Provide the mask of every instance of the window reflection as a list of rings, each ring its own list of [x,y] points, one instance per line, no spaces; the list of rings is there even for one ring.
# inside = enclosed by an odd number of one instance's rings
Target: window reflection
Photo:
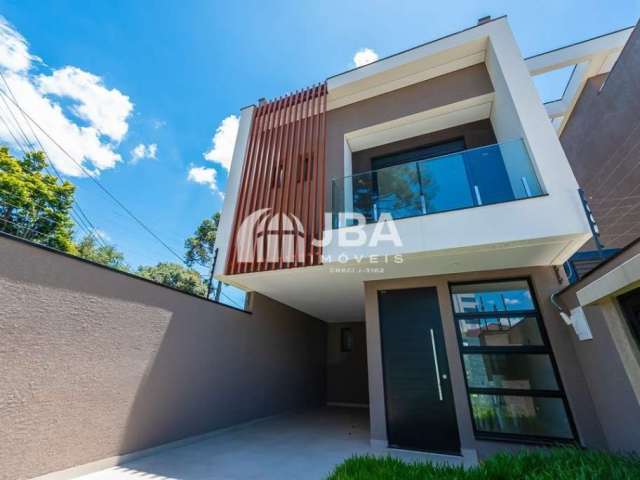
[[[536,317],[532,316],[523,317],[493,317],[465,318],[458,321],[458,324],[461,334],[463,346],[539,346],[543,344]]]
[[[521,311],[534,310],[533,300],[526,281],[520,280],[521,281],[495,282],[474,284],[454,285],[451,289],[455,313],[491,312],[510,311]]]
[[[573,437],[569,422],[563,402],[560,398],[517,396],[507,396],[476,394],[472,394],[471,399],[474,421],[478,430],[489,432],[562,438],[569,439]]]
[[[552,362],[552,356],[542,332],[543,324],[535,305],[527,279],[451,285],[451,293],[455,319],[459,334],[463,363],[473,411],[475,429],[478,433],[538,436],[559,439],[573,439],[573,433],[563,398],[563,393]]]
[[[497,388],[531,390],[558,390],[552,365],[548,356],[544,354],[464,354],[464,362],[469,388]]]
[[[374,173],[374,177],[377,187],[377,197],[378,213],[386,212],[392,214],[393,218],[403,218],[422,214],[422,208],[420,186],[417,165],[414,163],[409,163],[379,170]]]

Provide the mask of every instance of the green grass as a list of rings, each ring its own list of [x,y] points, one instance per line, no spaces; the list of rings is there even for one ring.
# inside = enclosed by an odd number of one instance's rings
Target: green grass
[[[356,456],[339,465],[327,480],[508,480],[640,480],[640,457],[632,455],[618,455],[602,452],[567,447],[561,448],[528,450],[513,454],[503,453],[493,456],[476,467],[466,470],[461,467],[441,466],[428,463],[406,463],[390,457]]]

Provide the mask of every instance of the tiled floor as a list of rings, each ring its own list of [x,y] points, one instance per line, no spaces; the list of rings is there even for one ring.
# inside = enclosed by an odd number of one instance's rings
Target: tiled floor
[[[336,464],[355,454],[391,454],[410,460],[425,459],[423,454],[383,449],[373,450],[369,443],[368,412],[364,409],[327,408],[308,412],[279,416],[232,430],[228,430],[204,440],[181,447],[167,450],[112,468],[80,477],[76,480],[165,480],[229,480],[233,479],[290,480],[320,480],[326,478]]]

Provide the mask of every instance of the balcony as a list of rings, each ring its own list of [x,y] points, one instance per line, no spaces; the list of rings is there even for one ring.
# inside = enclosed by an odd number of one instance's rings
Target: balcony
[[[355,216],[364,217],[368,223],[375,222],[383,213],[388,214],[395,220],[512,201],[545,195],[522,138],[502,143],[467,150],[432,158],[418,158],[414,161],[332,180],[333,228],[341,228],[353,225]]]

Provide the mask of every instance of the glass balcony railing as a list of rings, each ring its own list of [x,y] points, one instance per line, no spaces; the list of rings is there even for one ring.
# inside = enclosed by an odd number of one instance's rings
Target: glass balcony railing
[[[543,191],[534,169],[527,150],[521,138],[503,143],[466,150],[442,156],[402,164],[332,180],[333,227],[338,228],[351,225],[353,214],[361,214],[370,222],[376,222],[382,213],[389,213],[393,219],[398,219],[498,203],[543,195]]]

